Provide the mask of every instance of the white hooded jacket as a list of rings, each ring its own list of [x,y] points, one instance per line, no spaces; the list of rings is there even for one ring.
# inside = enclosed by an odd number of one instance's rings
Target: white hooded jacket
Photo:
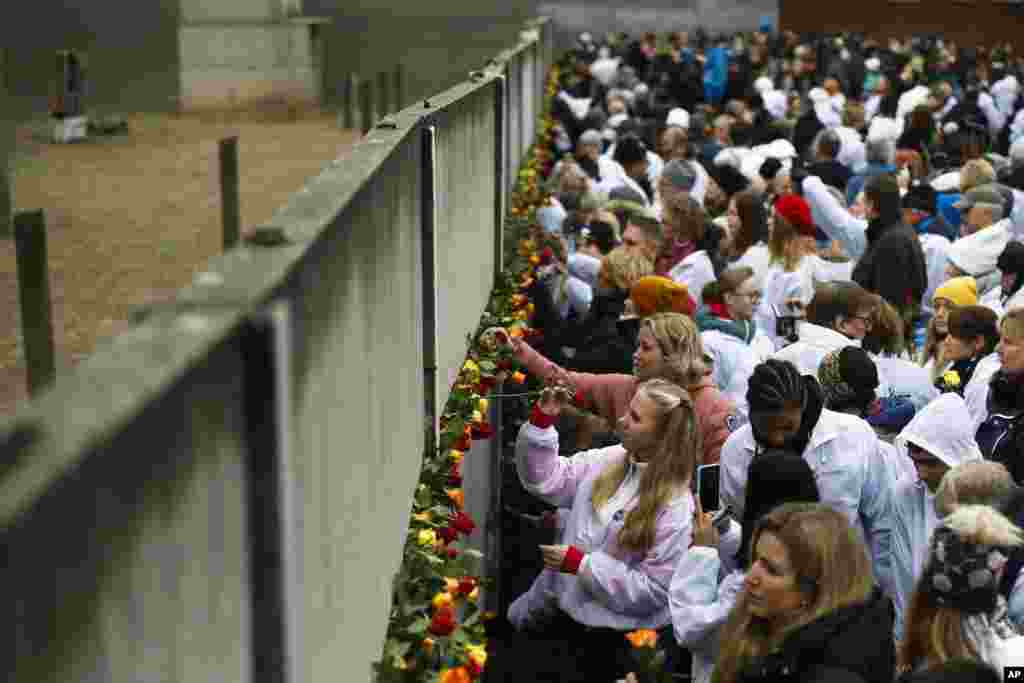
[[[808,374],[816,377],[820,363],[828,353],[840,350],[847,346],[860,346],[859,340],[849,338],[835,330],[801,320],[796,327],[799,340],[775,353],[774,358],[791,362],[797,367],[801,374]]]
[[[931,536],[940,521],[934,507],[934,496],[923,482],[916,478],[902,478],[897,482],[893,503],[892,569],[895,588],[893,598],[896,611],[895,638],[902,639],[904,614],[928,557]],[[968,408],[963,399],[955,393],[945,393],[922,409],[901,432],[895,443],[901,458],[909,459],[906,444],[912,443],[934,455],[951,468],[964,462],[979,461],[982,457],[969,422],[963,418]]]
[[[952,242],[947,253],[949,262],[965,273],[974,277],[978,282],[978,294],[982,295],[993,287],[982,289],[984,276],[996,271],[997,260],[1009,241],[1010,219],[1003,219],[995,224]],[[993,286],[999,282],[995,281]]]
[[[708,330],[701,332],[701,339],[705,353],[712,358],[712,379],[721,392],[733,401],[742,418],[746,419],[748,412],[746,398],[746,393],[749,380],[756,366],[768,358],[774,350],[771,340],[759,328],[749,344],[736,336],[717,330]]]

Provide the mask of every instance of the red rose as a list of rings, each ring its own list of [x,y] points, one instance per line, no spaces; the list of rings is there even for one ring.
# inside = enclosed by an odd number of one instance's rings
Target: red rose
[[[553,250],[549,247],[545,247],[541,254],[541,262],[543,265],[547,265],[551,263],[554,258],[554,254]]]
[[[477,393],[484,395],[488,394],[494,388],[496,381],[493,376],[483,376],[480,381]]]
[[[456,528],[452,526],[448,526],[438,530],[437,533],[444,543],[448,544],[456,540],[458,536],[458,532]]]
[[[470,437],[464,434],[453,444],[453,449],[461,451],[466,451],[470,450],[472,445]]]
[[[470,516],[463,512],[457,512],[451,520],[450,526],[457,531],[469,536],[476,527],[475,523]]]
[[[483,670],[478,663],[474,658],[470,658],[467,662],[465,666],[471,678],[476,679],[482,674]]]
[[[477,424],[472,427],[472,439],[482,440],[490,438],[493,434],[493,429],[489,423],[484,422],[484,423]]]
[[[477,586],[476,578],[471,577],[462,577],[459,581],[458,591],[460,594],[467,595],[471,593]]]
[[[432,618],[429,629],[433,634],[441,636],[448,636],[456,629],[456,617],[454,609],[449,606],[444,606],[436,610]]]
[[[446,550],[449,559],[454,559],[458,556],[459,552],[457,548],[449,546]]]

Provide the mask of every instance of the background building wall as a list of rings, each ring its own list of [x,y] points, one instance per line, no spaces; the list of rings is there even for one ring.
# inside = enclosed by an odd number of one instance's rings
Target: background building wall
[[[818,0],[780,0],[780,27],[800,32],[819,31],[857,31],[884,38],[926,33],[937,33],[963,44],[993,45],[999,42],[1010,41],[1019,48],[1024,47],[1024,3],[999,0],[975,0],[968,2],[949,0],[864,0],[855,3],[825,2]]]
[[[34,0],[17,4],[17,11],[9,11],[9,21],[0,22],[0,45],[5,52],[3,77],[9,94],[8,102],[0,108],[0,116],[19,120],[46,115],[55,82],[56,50],[77,49],[85,52],[89,77],[88,106],[119,112],[168,109],[179,88],[179,53],[178,46],[179,0],[140,0],[133,2],[118,0]]]

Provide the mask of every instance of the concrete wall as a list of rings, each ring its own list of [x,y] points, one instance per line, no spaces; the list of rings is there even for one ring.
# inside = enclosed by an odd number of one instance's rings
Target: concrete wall
[[[556,24],[556,44],[563,47],[571,45],[577,35],[585,30],[599,35],[611,31],[624,31],[634,34],[644,31],[663,33],[674,30],[686,30],[702,26],[714,31],[727,30],[751,30],[757,28],[763,15],[777,19],[779,0],[642,0],[632,3],[615,2],[610,0],[556,0],[539,3],[538,13],[553,17]]]
[[[186,109],[220,106],[230,106],[273,98],[314,102],[319,100],[320,72],[315,60],[308,26],[290,23],[270,24],[225,23],[204,25],[183,25],[180,31],[181,77],[181,106]]]
[[[1,116],[22,120],[31,116],[46,116],[55,78],[56,50],[72,48],[84,50],[87,57],[91,90],[86,105],[106,111],[167,110],[171,105],[171,99],[178,91],[178,38],[179,0],[141,0],[135,3],[116,0],[38,0],[18,3],[7,21],[0,22],[0,44],[6,51],[6,75],[11,101],[3,106]]]
[[[516,0],[512,2],[457,0],[436,3],[412,2],[405,0],[304,0],[305,15],[329,17],[332,23],[325,28],[327,70],[325,78],[328,101],[337,105],[343,101],[345,80],[351,72],[372,78],[381,71],[392,72],[399,62],[405,67],[407,104],[444,90],[465,79],[470,70],[478,70],[492,56],[516,42],[524,20],[535,15],[536,2],[532,0]]]

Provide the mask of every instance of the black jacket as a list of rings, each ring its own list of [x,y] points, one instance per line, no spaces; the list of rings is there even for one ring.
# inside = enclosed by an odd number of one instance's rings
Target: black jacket
[[[1024,480],[1024,385],[1000,369],[990,380],[987,401],[989,417],[979,427],[977,435],[982,453],[986,458],[1004,464],[1016,483],[1020,486]],[[995,433],[985,433],[996,425]]]
[[[852,173],[848,168],[841,163],[833,159],[834,160],[820,161],[808,166],[807,171],[809,175],[817,175],[827,185],[834,187],[844,192]]]
[[[910,303],[919,304],[927,288],[927,268],[925,258],[916,232],[901,222],[897,222],[886,225],[880,220],[870,222],[867,231],[867,249],[853,270],[852,279],[866,289],[879,295],[899,310]]]
[[[838,609],[802,627],[788,636],[779,651],[756,660],[742,670],[738,679],[742,683],[830,683],[841,680],[862,680],[866,683],[892,683],[895,671],[895,652],[893,636],[894,611],[890,600],[877,589],[867,602]]]

